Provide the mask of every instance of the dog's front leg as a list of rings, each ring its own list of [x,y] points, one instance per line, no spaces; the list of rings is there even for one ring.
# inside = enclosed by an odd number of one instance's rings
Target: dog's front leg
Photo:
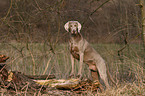
[[[71,62],[72,68],[71,72],[70,77],[74,76],[74,58],[71,53]]]
[[[83,65],[84,53],[82,52],[80,52],[79,56],[80,54],[80,64],[78,73],[78,77],[81,78],[82,78],[82,71]]]

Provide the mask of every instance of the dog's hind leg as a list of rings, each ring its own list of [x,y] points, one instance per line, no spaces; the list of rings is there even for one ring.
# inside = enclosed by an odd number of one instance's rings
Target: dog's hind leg
[[[98,75],[98,69],[97,71],[96,65],[91,65],[90,63],[89,68],[91,72],[91,75],[93,79],[94,80],[98,80],[99,82],[99,76],[98,78],[99,73]]]
[[[94,81],[98,81],[100,83],[99,80],[99,75],[98,71],[96,67],[96,65],[91,65],[90,63],[89,68],[91,72],[91,75]],[[102,92],[104,91],[103,86],[100,84],[99,87]]]

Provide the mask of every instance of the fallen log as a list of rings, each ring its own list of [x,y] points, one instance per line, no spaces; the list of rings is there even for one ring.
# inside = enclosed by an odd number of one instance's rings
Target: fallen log
[[[24,75],[31,79],[40,80],[53,79],[55,78],[55,75],[49,74],[51,75]]]
[[[58,79],[52,79],[50,80],[34,80],[35,82],[41,85],[46,85],[50,87],[56,87],[58,89],[70,89],[74,88],[78,86],[80,81],[79,79],[67,79],[69,80],[61,79],[56,80]]]
[[[44,80],[33,80],[36,82],[41,85],[49,86],[50,87],[54,87],[58,89],[65,90],[89,90],[94,91],[98,90],[98,89],[100,85],[99,81],[95,81],[91,82],[93,81],[87,79],[83,80],[77,79],[71,78],[73,79],[67,79],[69,80],[63,79],[58,79]]]

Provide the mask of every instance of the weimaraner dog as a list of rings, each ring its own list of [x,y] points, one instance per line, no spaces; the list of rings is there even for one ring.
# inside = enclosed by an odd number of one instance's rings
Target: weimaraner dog
[[[83,62],[87,64],[88,64],[89,68],[91,72],[91,77],[92,75],[93,80],[99,80],[98,78],[98,74],[103,81],[104,81],[106,88],[109,88],[110,87],[108,82],[107,73],[108,73],[104,59],[96,52],[94,48],[90,46],[90,45],[83,37],[80,32],[81,28],[81,24],[77,21],[68,21],[64,26],[65,30],[70,33],[70,43],[69,41],[70,46],[71,58],[72,68],[71,75],[74,75],[74,59],[75,59],[79,60],[80,65],[78,73],[78,75],[81,79],[82,75],[82,68]],[[102,91],[102,88],[101,89]]]

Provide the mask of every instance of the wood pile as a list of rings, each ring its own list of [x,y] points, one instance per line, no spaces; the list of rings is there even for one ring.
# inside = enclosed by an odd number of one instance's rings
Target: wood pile
[[[36,92],[46,92],[46,90],[49,91],[49,88],[52,88],[56,90],[67,90],[74,91],[79,93],[88,90],[93,91],[97,91],[99,86],[100,85],[98,81],[91,82],[93,81],[87,79],[86,80],[72,79],[64,80],[66,79],[53,79],[56,77],[53,75],[34,75],[36,76],[30,75],[26,75],[18,71],[8,71],[6,65],[7,67],[6,60],[7,60],[10,58],[4,55],[0,55],[0,85],[1,89],[6,89],[12,91],[10,92],[15,92],[19,90],[19,91]]]

